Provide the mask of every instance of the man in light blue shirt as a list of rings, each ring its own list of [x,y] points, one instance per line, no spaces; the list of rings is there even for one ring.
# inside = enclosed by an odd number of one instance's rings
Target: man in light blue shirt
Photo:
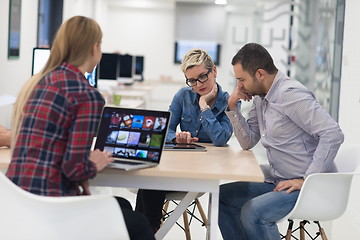
[[[224,239],[272,240],[281,239],[277,227],[276,222],[288,214],[294,206],[303,183],[304,179],[309,174],[325,172],[336,172],[336,167],[333,161],[344,138],[343,134],[339,126],[316,100],[312,92],[297,81],[290,78],[276,68],[270,55],[260,44],[250,43],[244,46],[232,59],[233,69],[239,84],[229,98],[227,115],[231,121],[235,135],[243,149],[251,149],[260,141],[266,149],[267,156],[269,163],[269,170],[264,183],[244,182],[237,182],[222,185],[220,189],[219,224]],[[240,110],[241,100],[247,101],[253,99],[253,105],[249,113],[248,120],[243,117]]]

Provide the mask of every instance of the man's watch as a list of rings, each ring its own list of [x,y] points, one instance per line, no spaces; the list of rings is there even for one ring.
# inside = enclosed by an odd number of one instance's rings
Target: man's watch
[[[204,112],[204,111],[209,109],[210,111],[210,106],[208,105],[204,105],[206,106],[201,107],[200,111],[203,112]]]

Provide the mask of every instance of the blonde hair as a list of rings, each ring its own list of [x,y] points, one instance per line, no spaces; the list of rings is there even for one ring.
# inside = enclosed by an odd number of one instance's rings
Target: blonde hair
[[[211,69],[214,67],[214,63],[211,57],[206,51],[199,49],[194,49],[190,51],[184,56],[184,57],[182,61],[181,68],[184,73],[190,68],[195,67],[193,66],[198,66],[203,64],[206,69]]]
[[[25,84],[21,90],[14,105],[11,130],[12,148],[14,147],[19,133],[23,118],[23,109],[35,87],[46,74],[47,74],[63,63],[66,62],[77,67],[83,64],[88,58],[94,45],[102,40],[102,32],[99,25],[92,19],[82,16],[74,16],[63,23],[57,32],[51,48],[51,52],[49,58],[44,67],[41,71],[30,78]]]

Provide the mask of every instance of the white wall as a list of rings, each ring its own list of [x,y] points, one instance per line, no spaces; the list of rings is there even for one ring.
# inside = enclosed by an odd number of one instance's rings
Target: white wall
[[[339,119],[339,123],[345,135],[345,141],[343,145],[355,144],[359,144],[360,129],[359,125],[360,119],[360,83],[359,79],[360,75],[360,60],[359,56],[360,52],[360,36],[358,30],[357,22],[360,21],[360,18],[358,10],[360,9],[360,2],[356,0],[347,0],[345,8],[345,23],[343,49],[343,58],[341,82]],[[360,234],[360,208],[359,204],[360,198],[360,191],[359,187],[360,183],[360,178],[356,177],[353,183],[349,204],[346,213],[340,218],[333,222],[333,226],[332,239],[357,239]]]
[[[183,78],[179,66],[173,63],[174,30],[175,12],[175,3],[171,1],[148,4],[139,6],[135,1],[126,1],[96,0],[96,4],[102,6],[94,9],[86,11],[80,6],[80,2],[89,3],[88,1],[80,0],[75,1],[75,8],[73,0],[65,0],[64,13],[64,20],[74,15],[83,14],[89,16],[92,12],[94,18],[98,21],[103,31],[103,43],[102,48],[103,52],[115,52],[126,53],[134,55],[145,55],[144,77],[148,80],[156,80],[162,76],[169,76],[174,79],[179,80]]]
[[[31,76],[32,52],[33,47],[36,45],[37,21],[38,0],[30,0],[22,1],[21,10],[21,24],[20,47],[20,55],[19,59],[8,60],[7,57],[8,36],[9,4],[9,0],[0,0],[0,71],[1,75],[0,82],[1,85],[0,90],[0,95],[9,94],[16,96],[24,82]],[[10,117],[12,109],[9,105],[9,107],[0,107],[0,124],[10,127]]]
[[[344,35],[343,54],[340,100],[339,122],[345,133],[345,144],[359,143],[360,129],[359,125],[360,119],[360,83],[359,79],[360,75],[360,44],[359,46],[360,36],[357,27],[355,23],[359,21],[360,18],[358,10],[360,7],[360,2],[356,0],[347,0],[346,2]]]

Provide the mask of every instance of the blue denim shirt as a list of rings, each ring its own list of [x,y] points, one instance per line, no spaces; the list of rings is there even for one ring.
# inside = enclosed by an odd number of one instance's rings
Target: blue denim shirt
[[[211,110],[200,111],[199,102],[199,95],[190,87],[181,88],[174,97],[169,109],[171,113],[171,118],[166,141],[171,142],[176,136],[176,129],[179,124],[181,131],[186,131],[190,132],[192,137],[198,137],[200,142],[212,143],[216,146],[222,146],[226,144],[230,138],[233,132],[231,123],[225,112],[229,95],[228,93],[223,91],[220,85],[218,83],[218,95],[215,103]]]

